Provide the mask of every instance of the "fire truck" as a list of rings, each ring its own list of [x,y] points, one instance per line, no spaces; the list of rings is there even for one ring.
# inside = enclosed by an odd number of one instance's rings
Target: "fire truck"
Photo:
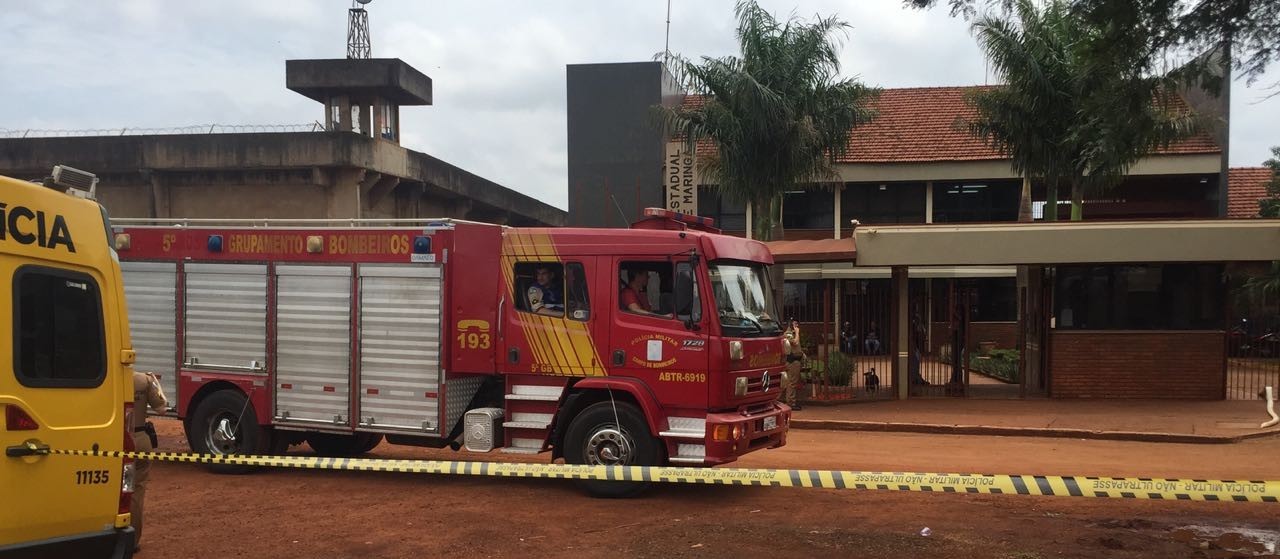
[[[784,445],[791,410],[777,399],[784,369],[781,333],[767,271],[773,257],[761,242],[720,234],[709,219],[650,208],[630,229],[520,228],[448,219],[421,221],[358,221],[219,222],[196,220],[166,223],[117,220],[112,234],[120,258],[138,369],[156,372],[183,422],[192,451],[217,455],[279,453],[305,441],[320,455],[353,456],[382,443],[529,454],[547,451],[571,464],[717,466],[752,451]],[[603,482],[588,488],[596,494],[624,494],[633,484]]]

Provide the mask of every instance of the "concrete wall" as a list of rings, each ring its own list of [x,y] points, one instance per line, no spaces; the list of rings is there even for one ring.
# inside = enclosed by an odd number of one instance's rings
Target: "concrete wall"
[[[665,102],[675,102],[676,97],[663,90],[671,87],[660,62],[568,65],[567,70],[567,93],[569,226],[610,227],[626,226],[638,218],[643,207],[663,207],[662,170],[665,144],[663,134],[654,125],[650,107]]]
[[[97,190],[97,196],[99,201],[106,209],[109,215],[115,217],[154,217],[152,206],[152,191],[150,185],[132,184],[122,184],[116,185],[100,183]]]
[[[1057,398],[1180,399],[1222,400],[1225,383],[1224,333],[1197,331],[1180,332],[1162,331],[1139,332],[1127,331],[1088,331],[1072,332],[1059,330],[1051,333],[1050,364],[1050,396]]]
[[[338,132],[211,134],[12,139],[0,139],[0,174],[29,179],[45,177],[54,164],[64,164],[99,174],[101,197],[115,217],[206,218],[263,218],[453,217],[472,219],[495,219],[517,225],[564,225],[566,212],[423,153],[407,150],[391,142]],[[446,211],[420,211],[398,207],[399,200],[416,203],[419,198],[436,198]]]

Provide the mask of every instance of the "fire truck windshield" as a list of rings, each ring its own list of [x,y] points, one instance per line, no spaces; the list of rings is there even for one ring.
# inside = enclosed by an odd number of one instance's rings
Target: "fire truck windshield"
[[[745,337],[778,335],[781,331],[781,325],[775,318],[773,295],[765,266],[760,264],[718,263],[714,262],[709,265],[709,270],[718,316],[726,335]]]

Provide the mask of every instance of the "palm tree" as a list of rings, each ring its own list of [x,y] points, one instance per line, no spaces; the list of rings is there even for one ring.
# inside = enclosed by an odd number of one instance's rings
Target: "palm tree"
[[[712,140],[716,153],[700,159],[700,170],[707,181],[716,184],[724,197],[751,203],[754,210],[752,228],[757,240],[781,239],[781,200],[785,191],[805,188],[838,178],[833,162],[847,151],[852,128],[874,117],[865,104],[878,92],[851,78],[840,78],[836,32],[845,32],[850,26],[834,17],[818,17],[811,22],[790,18],[782,23],[751,0],[739,1],[735,9],[740,56],[702,57],[697,63],[675,54],[669,58],[670,67],[687,92],[703,96],[704,102],[696,106],[655,107],[666,130],[683,136],[691,149],[699,140]]]
[[[972,30],[1005,85],[977,91],[969,97],[978,115],[964,124],[972,134],[987,140],[1010,156],[1014,171],[1047,185],[1046,219],[1056,220],[1058,188],[1065,185],[1070,187],[1072,221],[1081,219],[1084,192],[1101,190],[1118,183],[1133,164],[1146,155],[1192,133],[1198,125],[1194,116],[1175,107],[1176,81],[1152,71],[1150,49],[1155,48],[1148,29],[1086,18],[1063,0],[1048,0],[1041,9],[1034,0],[1017,0],[1010,18],[987,14],[975,20]]]

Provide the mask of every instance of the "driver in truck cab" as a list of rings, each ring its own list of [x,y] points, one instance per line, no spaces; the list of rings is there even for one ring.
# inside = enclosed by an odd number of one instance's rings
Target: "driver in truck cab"
[[[535,283],[529,287],[526,294],[529,308],[533,313],[549,316],[560,317],[564,316],[564,300],[559,286],[555,281],[555,274],[550,265],[538,265],[535,271]]]

